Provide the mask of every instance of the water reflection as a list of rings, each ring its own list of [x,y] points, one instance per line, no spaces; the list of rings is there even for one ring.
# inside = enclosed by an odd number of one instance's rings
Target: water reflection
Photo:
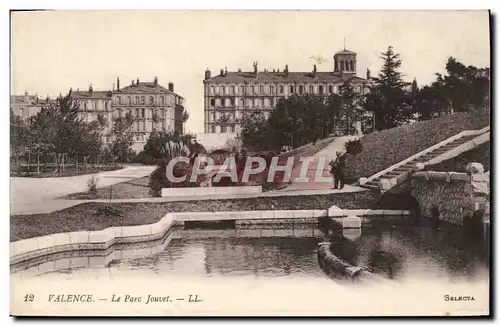
[[[93,268],[96,273],[116,273],[127,274],[138,272],[154,275],[193,275],[207,277],[218,275],[242,275],[271,278],[292,276],[305,278],[323,278],[328,277],[318,265],[317,246],[322,241],[330,241],[332,253],[354,266],[364,266],[372,272],[388,280],[419,279],[488,279],[488,264],[484,241],[476,240],[453,231],[414,228],[372,227],[352,237],[344,237],[342,232],[329,232],[327,235],[314,226],[296,226],[291,228],[280,226],[261,226],[255,225],[236,229],[214,230],[190,229],[175,229],[164,238],[154,242],[118,247],[110,250],[92,254],[86,253],[72,253],[60,254],[51,260],[40,263],[17,267],[18,272],[31,276],[52,272],[61,273],[78,274],[81,269]]]

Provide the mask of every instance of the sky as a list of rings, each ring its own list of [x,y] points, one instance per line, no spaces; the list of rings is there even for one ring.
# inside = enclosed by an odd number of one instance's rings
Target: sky
[[[129,85],[132,80],[152,81],[156,75],[164,87],[173,81],[176,92],[185,98],[185,107],[191,115],[186,125],[189,132],[203,132],[203,81],[205,69],[210,68],[213,76],[226,66],[229,71],[253,70],[252,63],[258,61],[259,70],[283,69],[287,63],[290,71],[311,71],[315,62],[319,71],[333,71],[333,54],[344,48],[344,37],[347,49],[357,52],[358,75],[365,78],[368,67],[373,76],[379,73],[382,62],[379,55],[392,45],[396,52],[401,54],[402,66],[400,70],[408,81],[417,79],[419,86],[433,82],[436,72],[443,73],[447,59],[452,56],[464,64],[481,67],[490,66],[489,21],[488,11],[55,11],[51,12],[16,12],[11,15],[11,94],[35,93],[42,97],[49,95],[53,97],[72,89],[87,89],[91,82],[95,90],[111,90],[118,76],[122,87]],[[315,61],[317,57],[323,58],[321,65]]]

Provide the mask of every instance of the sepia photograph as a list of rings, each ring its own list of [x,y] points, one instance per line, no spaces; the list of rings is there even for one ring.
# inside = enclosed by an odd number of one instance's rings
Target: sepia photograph
[[[10,10],[10,316],[225,317],[491,317],[490,167],[491,73],[491,12],[487,10]]]

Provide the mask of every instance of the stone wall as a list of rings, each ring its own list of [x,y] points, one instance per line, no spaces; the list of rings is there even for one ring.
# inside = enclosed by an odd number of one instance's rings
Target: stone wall
[[[489,173],[483,173],[482,167],[471,172],[470,167],[468,173],[427,171],[414,173],[411,178],[411,195],[416,198],[420,205],[421,215],[431,217],[439,213],[439,219],[453,224],[463,225],[464,218],[471,218],[476,211],[484,210],[484,214],[483,219],[489,219]]]

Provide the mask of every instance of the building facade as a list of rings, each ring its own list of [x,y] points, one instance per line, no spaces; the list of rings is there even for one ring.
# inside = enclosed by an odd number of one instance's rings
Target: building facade
[[[79,104],[81,116],[85,122],[96,121],[99,116],[106,119],[107,123],[103,133],[105,143],[113,141],[112,130],[114,119],[131,114],[134,120],[132,127],[134,134],[134,143],[132,147],[137,153],[142,150],[151,132],[156,131],[176,131],[183,134],[184,98],[174,92],[174,84],[170,82],[167,89],[158,83],[159,78],[155,77],[153,82],[142,82],[138,79],[125,87],[120,88],[120,81],[117,77],[116,86],[111,90],[94,90],[91,84],[86,91],[77,90],[72,92],[72,98]],[[10,105],[14,114],[26,119],[38,113],[42,108],[52,104],[57,104],[55,100],[46,99],[41,101],[37,95],[31,95],[27,93],[23,96],[12,95]]]
[[[204,88],[204,109],[205,133],[239,133],[241,129],[241,120],[245,114],[258,110],[263,111],[267,117],[280,98],[286,98],[294,94],[315,94],[325,97],[338,92],[339,86],[348,81],[354,86],[355,91],[364,95],[369,89],[370,73],[368,69],[366,79],[357,76],[356,72],[357,66],[357,56],[355,52],[343,49],[334,55],[334,69],[327,72],[318,72],[315,65],[311,72],[289,72],[287,64],[281,73],[279,70],[267,71],[258,71],[257,63],[254,63],[254,70],[250,72],[231,72],[221,69],[219,75],[212,77],[210,69],[205,71]]]
[[[113,118],[123,117],[127,114],[131,114],[134,119],[133,127],[134,135],[134,148],[142,148],[145,144],[150,134],[154,131],[176,131],[183,134],[183,125],[182,116],[184,99],[179,95],[174,92],[174,85],[171,81],[168,85],[168,89],[160,85],[156,76],[153,82],[142,82],[138,79],[124,88],[120,88],[120,79],[116,81],[117,88],[112,94]]]

